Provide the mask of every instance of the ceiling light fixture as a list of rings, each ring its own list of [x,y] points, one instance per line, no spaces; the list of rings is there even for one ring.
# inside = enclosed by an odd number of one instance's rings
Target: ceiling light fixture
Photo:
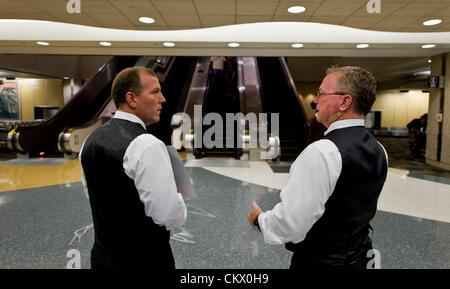
[[[422,45],[421,47],[426,49],[427,48],[433,48],[437,45],[433,44],[425,44],[427,45]]]
[[[431,19],[433,20],[428,20],[423,22],[423,25],[426,26],[431,26],[436,25],[441,23],[443,21],[440,19]]]
[[[155,19],[154,19],[150,17],[140,17],[139,20],[140,22],[148,24],[151,24],[155,22]]]
[[[47,42],[40,41],[36,42],[38,45],[49,46],[49,43]]]
[[[175,45],[175,43],[171,42],[164,42],[163,45],[167,47],[174,47]]]
[[[300,43],[295,43],[291,45],[293,48],[302,48],[304,45]]]
[[[302,13],[306,10],[306,8],[302,6],[292,6],[287,9],[288,12],[291,13],[295,14]]]
[[[429,61],[428,59],[428,63],[431,63],[432,62],[431,58]]]
[[[369,44],[359,44],[355,46],[358,48],[368,48],[369,46]]]
[[[113,45],[109,42],[100,42],[99,44],[103,46],[110,46]]]
[[[232,48],[237,47],[238,47],[241,45],[238,43],[228,43],[229,48],[230,47],[234,47]]]

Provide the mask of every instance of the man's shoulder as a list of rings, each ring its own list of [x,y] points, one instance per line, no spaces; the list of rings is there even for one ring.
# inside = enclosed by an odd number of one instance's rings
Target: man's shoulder
[[[311,157],[314,155],[318,156],[320,155],[324,157],[326,159],[328,155],[332,155],[338,153],[339,153],[339,151],[336,145],[331,141],[327,139],[322,139],[314,142],[308,145],[302,152],[299,156],[296,161],[302,158],[306,158]]]
[[[139,147],[143,150],[150,147],[154,148],[158,148],[165,147],[164,143],[159,139],[153,135],[149,133],[145,133],[136,137],[132,142],[135,145]]]

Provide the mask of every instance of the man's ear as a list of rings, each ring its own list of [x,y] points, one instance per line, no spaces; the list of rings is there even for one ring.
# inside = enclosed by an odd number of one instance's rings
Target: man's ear
[[[133,109],[135,109],[137,105],[136,102],[136,95],[132,92],[127,92],[126,95],[126,101],[129,107]]]
[[[349,94],[345,94],[343,97],[342,102],[340,108],[341,111],[345,111],[349,109],[351,105],[353,100],[351,95]]]

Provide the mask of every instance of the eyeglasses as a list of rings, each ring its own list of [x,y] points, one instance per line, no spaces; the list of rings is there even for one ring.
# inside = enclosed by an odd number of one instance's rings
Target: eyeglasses
[[[320,92],[319,89],[316,93],[316,96],[320,98],[320,97],[328,95],[346,95],[347,93],[332,92],[328,93],[324,92]]]

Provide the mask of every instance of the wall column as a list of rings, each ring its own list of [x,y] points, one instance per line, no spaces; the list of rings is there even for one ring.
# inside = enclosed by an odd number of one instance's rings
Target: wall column
[[[426,151],[426,162],[432,165],[447,169],[450,169],[450,53],[438,55],[432,57],[431,70],[431,75],[436,76],[444,76],[445,80],[445,88],[430,88],[430,93],[428,117]],[[444,114],[442,123],[438,123],[436,116],[440,113]]]

